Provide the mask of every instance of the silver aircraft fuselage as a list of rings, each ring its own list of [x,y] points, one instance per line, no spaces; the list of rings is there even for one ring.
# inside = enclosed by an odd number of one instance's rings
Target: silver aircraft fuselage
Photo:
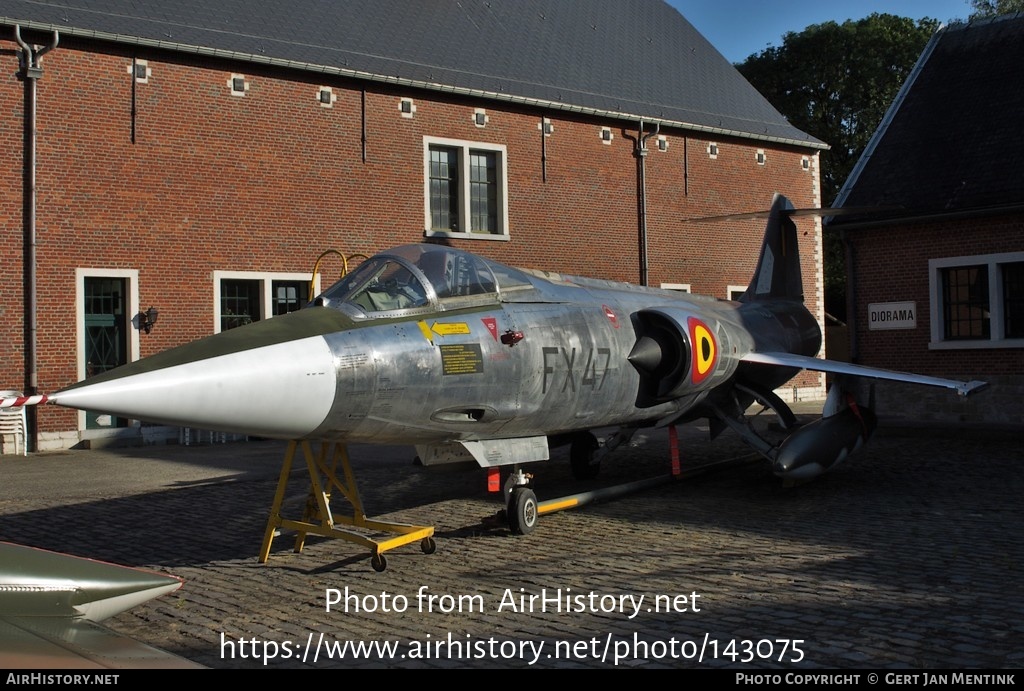
[[[788,199],[775,195],[756,268],[745,295],[733,302],[614,282],[515,269],[441,244],[405,245],[370,258],[300,311],[223,332],[98,375],[50,396],[0,401],[3,406],[48,402],[140,420],[283,439],[414,444],[425,464],[462,460],[467,453],[485,468],[547,459],[549,440],[573,441],[583,458],[597,443],[586,438],[590,430],[608,427],[630,428],[708,418],[713,436],[729,427],[772,463],[776,475],[800,481],[823,473],[861,447],[875,427],[875,415],[852,399],[847,383],[857,376],[951,388],[964,397],[986,385],[818,359],[822,328],[804,305],[797,230]],[[773,391],[802,369],[831,373],[840,386],[832,386],[821,423],[796,429],[793,413]],[[762,436],[746,422],[743,412],[755,400],[776,411],[789,434],[781,444]]]
[[[408,245],[374,257],[301,311],[235,329],[161,353],[87,380],[50,397],[54,403],[149,421],[287,439],[323,439],[356,442],[425,444],[484,439],[526,438],[615,425],[632,425],[682,415],[735,375],[740,357],[761,345],[813,355],[820,347],[820,330],[801,303],[789,304],[783,311],[607,281],[521,271],[438,245]],[[644,370],[630,363],[630,356],[645,331],[653,329],[658,342],[670,330],[681,362],[650,376],[672,381],[671,389],[644,395]],[[765,386],[779,385],[793,374],[772,369]]]

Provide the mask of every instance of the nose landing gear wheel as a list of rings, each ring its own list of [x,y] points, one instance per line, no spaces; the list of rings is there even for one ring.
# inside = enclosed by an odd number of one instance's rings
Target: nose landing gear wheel
[[[534,492],[526,487],[515,487],[511,493],[507,512],[510,531],[514,534],[521,535],[528,534],[533,531],[537,524],[539,514],[537,498]]]

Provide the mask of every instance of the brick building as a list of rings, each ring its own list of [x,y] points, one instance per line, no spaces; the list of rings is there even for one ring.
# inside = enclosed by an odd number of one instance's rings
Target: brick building
[[[841,230],[847,247],[852,357],[859,363],[928,374],[991,382],[988,390],[960,401],[943,392],[880,384],[876,392],[880,414],[955,422],[1024,425],[1024,187],[1024,139],[1019,130],[1024,111],[1024,91],[1018,87],[1024,56],[1024,16],[1018,15],[943,28],[932,39],[840,195],[840,206],[878,206],[886,211],[873,216],[836,216],[829,227]]]
[[[766,208],[776,190],[803,206],[819,204],[818,155],[825,145],[789,125],[680,14],[660,0],[555,0],[509,3],[382,0],[337,3],[170,0],[157,4],[79,0],[0,3],[0,57],[9,67],[0,81],[0,141],[9,153],[0,173],[1,272],[8,289],[0,302],[0,326],[9,346],[0,374],[7,387],[50,393],[97,372],[230,327],[297,308],[343,271],[338,255],[328,254],[310,289],[311,270],[326,249],[353,257],[407,242],[446,242],[511,264],[655,285],[671,285],[726,298],[750,281],[763,223],[686,223],[686,219]],[[38,411],[38,448],[67,447],[86,439],[141,435],[133,422],[47,407]],[[801,219],[807,302],[821,315],[820,225]],[[821,395],[821,377],[804,373],[797,381],[801,396]],[[155,306],[159,320],[149,329],[144,312]]]

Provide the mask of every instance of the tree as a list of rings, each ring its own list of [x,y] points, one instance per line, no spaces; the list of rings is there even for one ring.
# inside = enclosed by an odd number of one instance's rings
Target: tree
[[[971,14],[970,19],[973,20],[1024,11],[1024,0],[971,0],[971,5],[974,11]]]
[[[737,66],[746,79],[766,97],[793,125],[832,146],[822,157],[822,197],[825,203],[831,203],[939,24],[935,19],[914,20],[876,12],[865,19],[811,25],[801,32],[785,33],[782,47],[770,47]]]
[[[876,13],[860,20],[849,20],[841,24],[829,22],[809,26],[801,32],[786,32],[781,47],[771,47],[750,57],[736,67],[793,125],[830,145],[821,158],[821,191],[824,204],[832,203],[931,37],[941,24],[938,20],[929,18],[914,20],[893,15]],[[845,314],[845,268],[841,242],[826,232],[824,266],[827,311],[842,319]]]

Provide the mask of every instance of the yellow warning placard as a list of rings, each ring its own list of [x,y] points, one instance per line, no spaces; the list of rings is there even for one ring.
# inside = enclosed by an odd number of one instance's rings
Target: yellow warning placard
[[[441,336],[454,335],[462,335],[471,333],[468,323],[462,322],[457,322],[445,323],[435,322],[431,327],[433,332]]]
[[[479,344],[453,344],[453,345],[439,345],[443,366],[442,370],[444,375],[475,374],[483,372],[483,361],[481,348]]]

